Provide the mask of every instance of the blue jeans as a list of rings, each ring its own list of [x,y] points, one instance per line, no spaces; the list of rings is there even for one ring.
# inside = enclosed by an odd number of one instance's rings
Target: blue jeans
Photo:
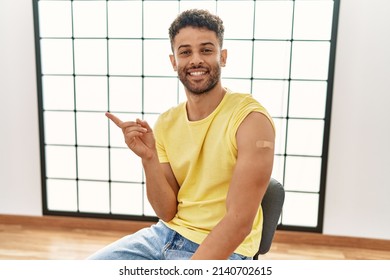
[[[173,230],[167,227],[163,222],[159,221],[157,224],[150,227],[142,229],[136,233],[126,236],[91,255],[88,259],[93,260],[183,260],[190,259],[194,252],[195,252],[199,245],[185,238]],[[228,258],[231,260],[250,260],[250,258],[234,253]]]

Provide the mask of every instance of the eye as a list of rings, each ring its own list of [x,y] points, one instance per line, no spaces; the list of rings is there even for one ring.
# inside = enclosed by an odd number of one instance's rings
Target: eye
[[[202,50],[202,53],[206,54],[210,54],[214,51],[210,48],[206,48]]]
[[[191,51],[189,50],[183,50],[179,52],[179,55],[186,56],[190,55],[191,53]]]

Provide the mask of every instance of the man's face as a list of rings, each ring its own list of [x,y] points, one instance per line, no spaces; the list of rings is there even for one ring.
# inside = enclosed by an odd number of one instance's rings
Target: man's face
[[[181,29],[174,39],[173,48],[175,54],[170,56],[170,57],[174,70],[178,72],[178,77],[189,93],[198,94],[206,93],[213,89],[220,81],[221,71],[221,66],[225,66],[227,51],[221,49],[215,32],[209,30],[204,28],[185,27]]]

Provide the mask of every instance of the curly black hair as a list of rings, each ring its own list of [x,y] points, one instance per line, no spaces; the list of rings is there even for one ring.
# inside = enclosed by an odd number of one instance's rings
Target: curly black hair
[[[223,44],[224,30],[223,21],[217,16],[213,14],[206,10],[195,9],[191,9],[181,13],[177,17],[172,23],[169,29],[169,36],[172,48],[173,48],[173,44],[175,36],[179,33],[180,29],[189,26],[201,28],[206,28],[211,31],[215,32],[219,42],[221,48]]]

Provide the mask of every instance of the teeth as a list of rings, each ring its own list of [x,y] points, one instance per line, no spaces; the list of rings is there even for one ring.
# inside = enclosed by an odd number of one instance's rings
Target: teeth
[[[190,74],[190,75],[195,76],[199,76],[205,74],[205,72],[193,72],[191,73]]]

